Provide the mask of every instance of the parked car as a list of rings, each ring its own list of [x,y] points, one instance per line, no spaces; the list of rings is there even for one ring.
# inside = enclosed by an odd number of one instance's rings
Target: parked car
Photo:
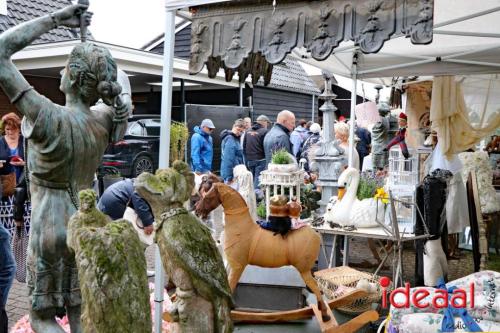
[[[160,117],[157,115],[137,115],[129,118],[127,130],[123,140],[110,144],[104,153],[100,170],[104,172],[111,167],[117,170],[123,177],[135,177],[144,171],[152,173],[158,168],[160,133]]]

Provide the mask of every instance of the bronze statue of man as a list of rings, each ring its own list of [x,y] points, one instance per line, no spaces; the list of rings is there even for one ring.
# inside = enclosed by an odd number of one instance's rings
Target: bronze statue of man
[[[116,64],[107,50],[90,43],[79,44],[72,50],[61,80],[60,90],[66,95],[66,106],[57,105],[34,90],[11,61],[12,55],[30,44],[41,35],[58,26],[80,27],[81,18],[84,26],[90,25],[91,13],[86,12],[87,5],[72,5],[51,14],[23,23],[0,35],[0,86],[16,107],[23,115],[22,132],[28,140],[28,152],[27,164],[32,204],[31,228],[28,252],[28,282],[31,304],[30,319],[33,330],[38,333],[53,333],[64,332],[55,320],[55,316],[67,313],[72,333],[80,333],[80,309],[81,299],[74,255],[66,246],[67,222],[77,209],[77,194],[81,189],[89,188],[104,151],[111,139],[119,139],[124,133],[131,104],[129,95],[118,98],[122,88],[117,81]],[[100,99],[105,103],[94,109],[90,108]]]

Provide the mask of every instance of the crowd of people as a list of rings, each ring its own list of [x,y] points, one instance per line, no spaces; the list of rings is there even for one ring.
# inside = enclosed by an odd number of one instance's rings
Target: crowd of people
[[[235,166],[244,165],[252,175],[255,193],[258,201],[263,198],[263,193],[260,187],[260,174],[268,167],[274,152],[285,149],[305,169],[304,183],[320,190],[315,182],[319,177],[318,165],[314,161],[314,157],[323,140],[321,125],[304,119],[296,121],[294,113],[284,109],[276,116],[276,121],[273,125],[266,115],[259,115],[252,124],[250,118],[238,119],[234,122],[233,128],[221,131],[221,165],[220,174],[226,184],[238,188],[233,172]],[[397,129],[393,138],[389,133],[393,130],[388,115],[391,111],[386,104],[380,103],[379,108],[380,120],[367,128],[360,126],[341,115],[334,123],[335,139],[346,157],[344,167],[348,166],[350,127],[354,125],[354,144],[351,166],[361,171],[369,171],[379,176],[386,175],[388,167],[388,152],[392,146],[399,145],[405,158],[410,158],[405,142],[407,123],[407,115],[401,111],[398,115],[389,116],[397,119]],[[212,169],[213,149],[214,151],[212,136],[216,127],[212,120],[206,118],[200,125],[195,127],[191,140],[191,166],[198,175],[216,172]]]
[[[284,109],[277,116],[276,121],[273,125],[271,121],[266,115],[257,116],[253,125],[250,118],[238,119],[234,122],[231,129],[226,129],[221,132],[221,160],[220,175],[226,184],[235,185],[234,168],[239,165],[245,165],[252,175],[254,188],[258,196],[262,195],[259,186],[259,177],[262,171],[266,170],[274,152],[283,149],[295,157],[297,161],[305,161],[305,169],[309,170],[310,153],[319,142],[321,138],[321,125],[300,118],[297,127],[294,113]],[[206,119],[194,128],[194,133],[191,138],[191,166],[194,172],[200,175],[212,172],[213,146],[213,140],[212,136],[215,126],[212,120]]]

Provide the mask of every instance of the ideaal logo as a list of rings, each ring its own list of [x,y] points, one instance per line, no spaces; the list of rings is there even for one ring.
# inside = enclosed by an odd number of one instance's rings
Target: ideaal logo
[[[404,287],[397,288],[390,292],[388,297],[387,289],[391,283],[390,279],[386,277],[381,277],[379,282],[382,289],[382,307],[387,309],[388,303],[395,308],[409,308],[410,304],[415,307],[420,309],[424,309],[431,306],[435,308],[448,308],[448,306],[455,308],[467,308],[467,301],[469,301],[470,308],[474,308],[474,282],[470,283],[469,291],[457,288],[451,293],[444,289],[436,289],[430,303],[426,298],[431,295],[427,289],[423,288],[414,288],[410,293],[410,284],[406,282]],[[404,297],[404,302],[396,302],[395,297],[400,294]]]

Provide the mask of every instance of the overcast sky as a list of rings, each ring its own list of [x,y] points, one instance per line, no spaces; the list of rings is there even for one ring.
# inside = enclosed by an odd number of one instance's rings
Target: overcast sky
[[[136,48],[139,48],[159,35],[164,32],[165,9],[164,8],[165,0],[90,0],[90,10],[94,13],[90,30],[96,40],[109,43]]]

